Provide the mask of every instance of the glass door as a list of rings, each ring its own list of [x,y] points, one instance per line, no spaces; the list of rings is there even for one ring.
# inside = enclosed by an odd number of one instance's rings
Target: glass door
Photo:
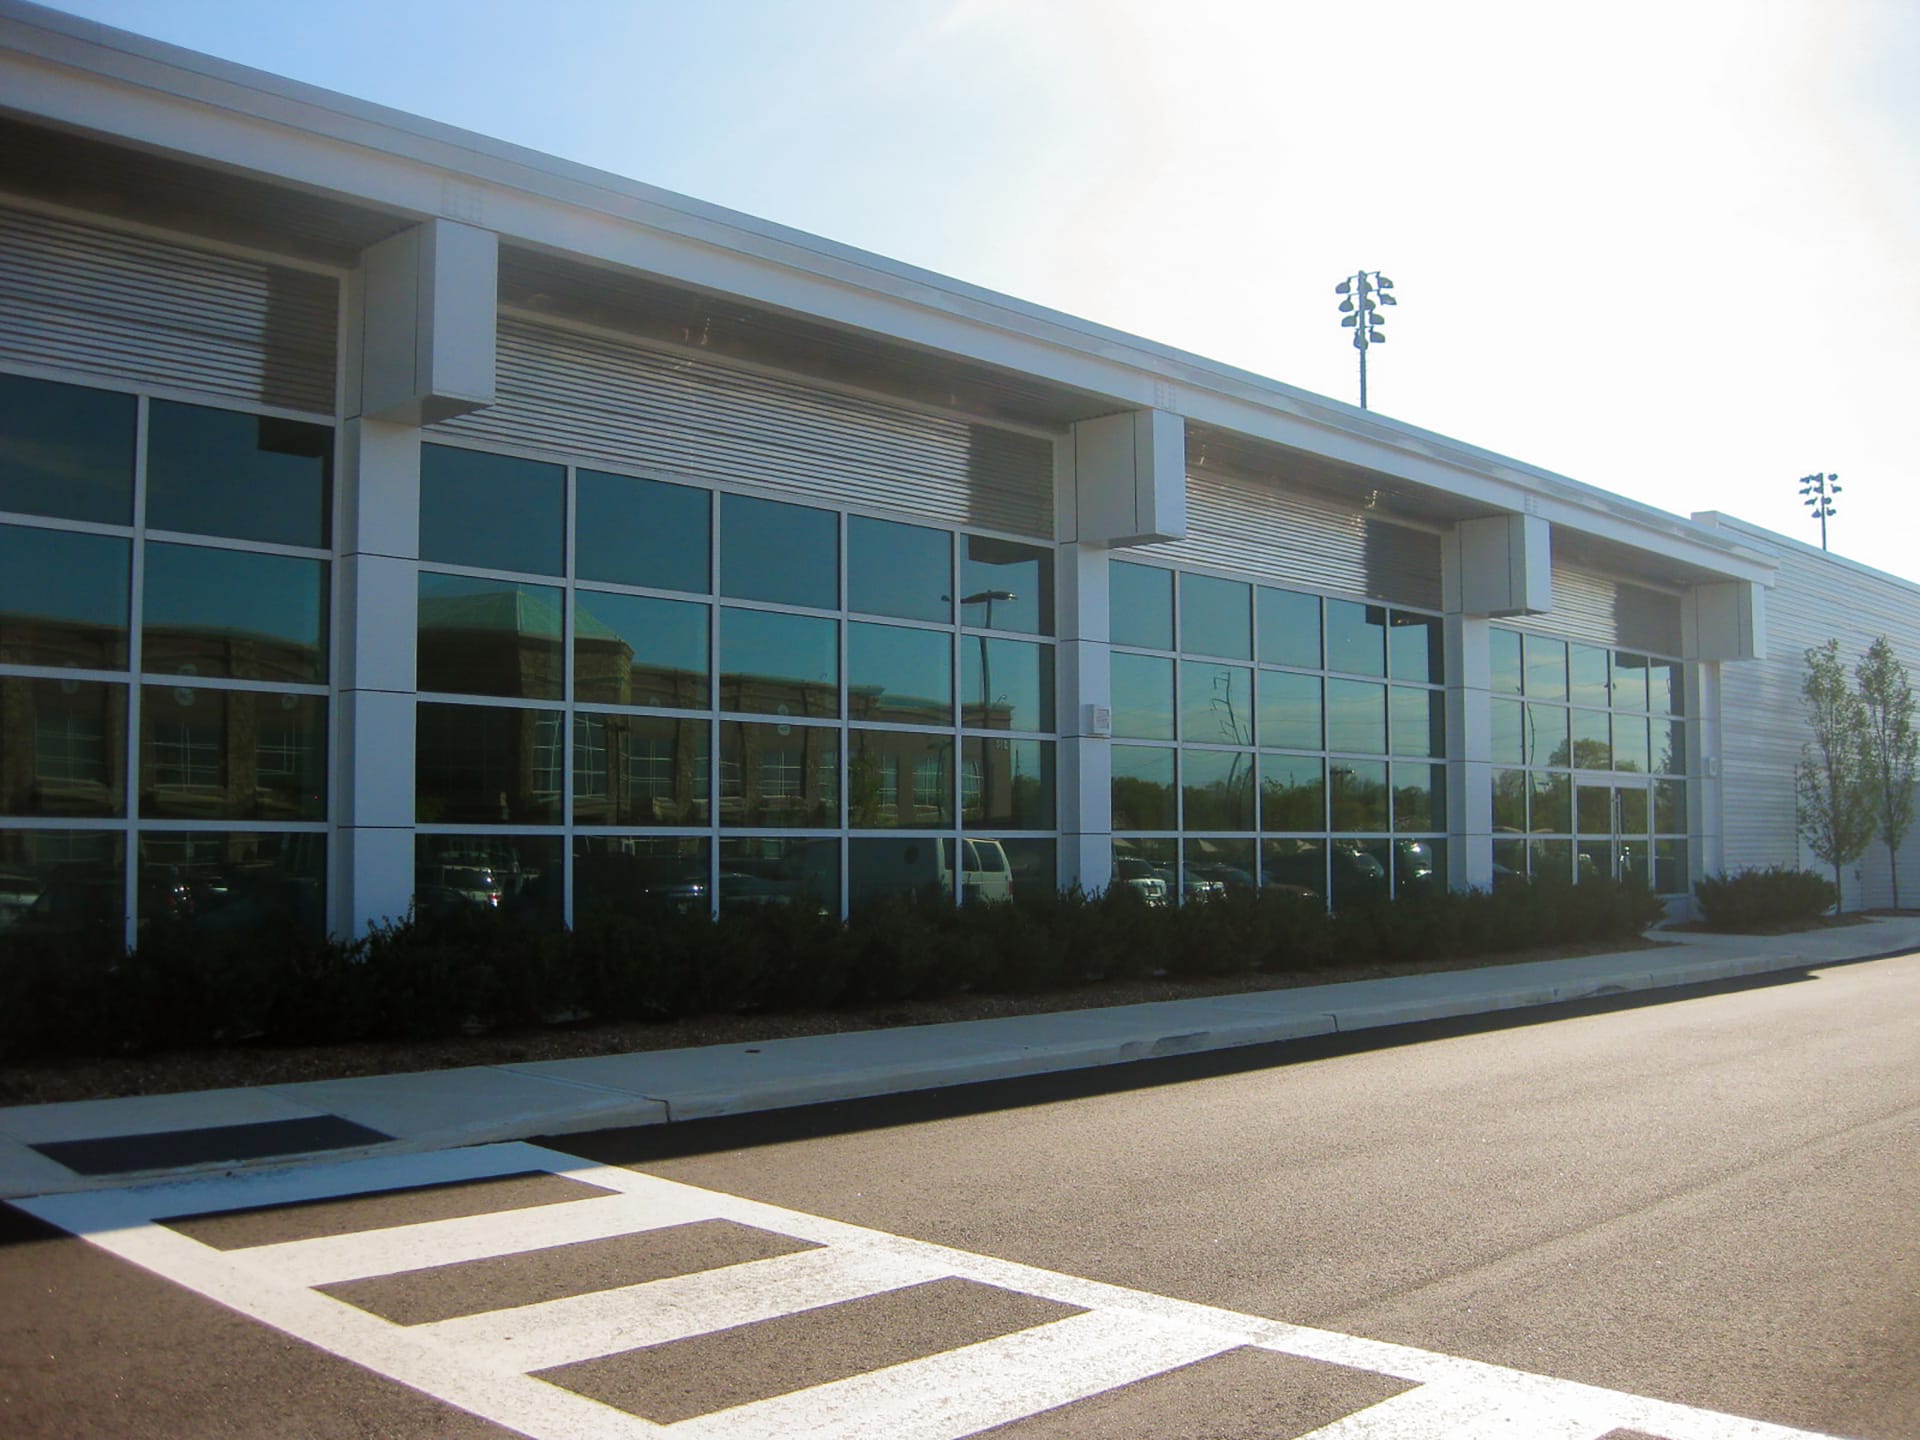
[[[1575,816],[1577,831],[1575,866],[1576,882],[1597,876],[1652,885],[1652,810],[1649,781],[1644,777],[1610,775],[1575,778]]]

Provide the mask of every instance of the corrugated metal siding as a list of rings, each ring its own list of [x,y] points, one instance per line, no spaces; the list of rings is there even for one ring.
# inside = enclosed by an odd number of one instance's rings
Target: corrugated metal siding
[[[1248,572],[1277,584],[1313,590],[1341,592],[1434,609],[1441,605],[1441,542],[1436,534],[1391,522],[1322,499],[1286,492],[1254,480],[1207,474],[1188,475],[1188,536],[1184,541],[1142,549],[1142,557]]]
[[[1867,573],[1808,552],[1783,548],[1775,587],[1767,592],[1768,658],[1722,665],[1722,731],[1723,821],[1728,869],[1781,864],[1825,870],[1798,837],[1794,798],[1794,774],[1803,743],[1810,739],[1801,697],[1806,650],[1837,637],[1843,662],[1851,672],[1875,637],[1885,634],[1910,672],[1920,683],[1920,588]],[[1891,878],[1885,847],[1876,840],[1861,861],[1859,878],[1850,866],[1842,875],[1848,907],[1892,904]],[[1901,900],[1910,906],[1920,899],[1920,834],[1909,834],[1900,854]]]
[[[1552,578],[1553,608],[1548,614],[1531,616],[1514,623],[1532,631],[1613,647],[1676,656],[1683,652],[1682,597],[1593,572],[1555,559]]]
[[[64,368],[125,382],[163,385],[215,397],[332,415],[336,391],[338,284],[330,277],[76,223],[26,210],[0,207],[0,359]]]
[[[614,338],[543,326],[508,315],[499,328],[497,403],[434,428],[447,434],[544,450],[584,462],[602,462],[695,480],[761,483],[801,497],[904,511],[948,524],[967,524],[1045,539],[1052,537],[1053,446],[1037,437],[808,386],[803,382]]]

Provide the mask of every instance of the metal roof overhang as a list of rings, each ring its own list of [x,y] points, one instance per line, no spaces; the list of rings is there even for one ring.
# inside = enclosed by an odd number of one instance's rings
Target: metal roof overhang
[[[477,135],[12,0],[0,0],[0,187],[45,200],[345,267],[368,245],[433,215],[485,227],[502,236],[502,304],[815,375],[826,381],[1042,430],[1130,408],[1159,407],[1186,418],[1190,464],[1317,490],[1425,525],[1501,513],[1535,513],[1554,523],[1561,548],[1634,577],[1670,584],[1771,577],[1771,561],[1725,534],[1578,482],[1278,382],[784,227]]]

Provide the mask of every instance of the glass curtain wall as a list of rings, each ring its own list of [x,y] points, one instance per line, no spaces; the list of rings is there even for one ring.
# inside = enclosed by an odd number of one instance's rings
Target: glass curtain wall
[[[288,925],[312,934],[325,927],[334,430],[331,424],[14,375],[0,375],[0,932],[92,933],[121,942],[158,918],[224,931]]]
[[[1110,571],[1114,735],[1112,773],[1115,878],[1153,899],[1199,900],[1257,887],[1309,896],[1335,906],[1445,884],[1445,674],[1441,624],[1438,615],[1117,560]]]
[[[998,898],[1056,881],[1053,553],[1049,547],[631,475],[429,444],[422,465],[416,893],[421,906],[499,905],[554,924],[606,914],[799,903],[836,915],[886,897]]]
[[[1495,881],[1548,876],[1577,881],[1596,875],[1642,881],[1661,894],[1684,894],[1690,889],[1685,666],[1682,661],[1493,627],[1490,636]]]

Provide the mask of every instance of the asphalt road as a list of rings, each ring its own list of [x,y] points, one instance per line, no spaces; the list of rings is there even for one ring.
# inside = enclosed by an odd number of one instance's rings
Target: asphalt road
[[[1532,1412],[1486,1409],[1479,1389],[1496,1366],[1853,1440],[1920,1440],[1920,957],[1831,968],[1808,980],[1710,991],[1662,1003],[1562,1007],[1524,1022],[1453,1022],[1387,1034],[736,1120],[550,1140],[549,1147],[608,1166],[119,1229],[161,1235],[184,1283],[165,1280],[14,1211],[0,1215],[0,1435],[477,1437],[515,1433],[423,1394],[456,1396],[523,1428],[595,1434],[593,1401],[706,1440],[819,1433],[887,1439],[941,1433],[933,1379],[954,1379],[978,1415],[1004,1440],[1140,1436],[1227,1440],[1509,1435],[1728,1437],[1756,1433],[1710,1416],[1623,1427],[1564,1417],[1581,1393],[1552,1390],[1553,1429]],[[261,1257],[260,1275],[312,1284],[368,1319],[370,1341],[285,1298],[261,1300],[249,1320],[205,1296],[253,1305],[222,1267],[227,1256]],[[531,1389],[466,1391],[453,1360],[377,1347],[393,1333],[433,1335],[458,1357],[517,1356]],[[347,1252],[379,1227],[439,1220],[441,1250],[409,1233],[375,1255]],[[661,1207],[650,1231],[579,1219],[622,1204]],[[719,1330],[673,1323],[679,1303],[735,1318]],[[486,1167],[477,1151],[423,1159],[414,1182],[435,1178],[434,1164]],[[612,1320],[612,1286],[656,1282]],[[619,1348],[577,1334],[625,1325]],[[358,1352],[414,1390],[340,1357]],[[494,1168],[515,1176],[529,1167],[515,1150]]]

